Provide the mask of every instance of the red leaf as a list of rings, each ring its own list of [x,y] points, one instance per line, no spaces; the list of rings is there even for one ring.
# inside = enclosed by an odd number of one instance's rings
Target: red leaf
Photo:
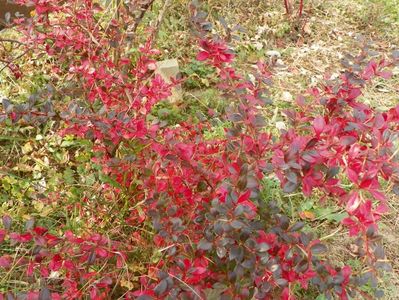
[[[247,191],[240,195],[240,197],[238,199],[237,203],[241,204],[241,203],[245,202],[250,199],[251,192],[252,191],[248,190]]]
[[[36,300],[41,299],[39,300],[45,299],[43,296],[42,298],[40,294],[39,296],[39,292],[31,291],[29,291],[26,296],[26,300]],[[57,300],[54,298],[50,299],[53,300]]]
[[[341,271],[343,276],[344,276],[345,279],[349,279],[349,276],[352,274],[352,270],[350,266],[344,266]]]
[[[373,196],[376,200],[383,201],[387,200],[386,199],[386,198],[385,194],[377,190],[369,190],[369,191]]]
[[[26,273],[28,277],[31,277],[33,275],[34,269],[34,263],[32,262],[31,261],[28,265]]]
[[[352,236],[356,236],[360,231],[360,230],[359,226],[349,217],[342,220],[342,224],[348,226],[349,228],[349,235]]]
[[[33,230],[36,234],[41,236],[42,235],[48,231],[46,228],[40,227],[35,227]]]
[[[346,210],[350,213],[351,213],[357,209],[359,207],[361,200],[357,192],[352,192],[352,194],[350,194],[346,207]]]
[[[209,57],[209,53],[204,51],[200,51],[202,52],[199,52],[196,58],[199,61],[204,61],[208,59]]]
[[[350,168],[347,169],[347,173],[349,180],[350,180],[354,183],[357,183],[359,175],[356,171]]]
[[[305,99],[302,95],[298,95],[300,96],[297,96],[296,100],[296,104],[302,107],[305,106]]]
[[[57,271],[61,268],[62,264],[62,257],[58,254],[55,254],[49,264],[49,269],[53,271]]]
[[[360,188],[364,189],[368,189],[372,184],[374,179],[373,178],[369,179],[371,178],[366,179],[368,178],[364,179],[363,179],[360,184]]]
[[[7,233],[5,229],[0,229],[0,243],[2,243],[4,241],[6,234]]]
[[[66,269],[70,271],[74,271],[75,270],[75,266],[73,262],[70,260],[65,260],[64,263],[65,270]]]
[[[21,234],[20,237],[21,242],[25,243],[31,241],[33,237],[32,236],[30,233],[23,233],[25,234]]]
[[[205,273],[206,273],[207,269],[204,267],[195,267],[194,269],[193,267],[191,274],[196,275],[201,275]]]
[[[284,300],[294,300],[294,298],[292,297],[290,293],[290,289],[286,287],[287,288],[284,288],[282,293],[281,295],[281,299]]]
[[[374,123],[374,127],[378,129],[384,128],[383,127],[385,124],[385,120],[383,114],[378,114],[375,116]]]
[[[101,257],[104,258],[106,258],[108,255],[108,251],[106,249],[102,248],[97,248],[96,250],[96,254]]]
[[[358,139],[353,136],[342,136],[340,139],[340,144],[344,146],[348,146],[354,144],[357,140]]]
[[[189,160],[191,159],[194,153],[194,145],[184,144],[185,143],[180,143],[174,146],[176,147],[174,148],[178,149],[182,158],[188,161]]]
[[[365,80],[369,80],[373,75],[375,75],[377,67],[377,63],[373,60],[371,60],[363,72],[363,77]]]
[[[11,233],[9,238],[17,242],[24,243],[31,241],[33,237],[32,236],[30,233],[19,234],[17,233]]]
[[[306,161],[307,162],[311,163],[315,163],[317,161],[315,157],[308,153],[304,153],[306,154],[303,154],[302,159]]]
[[[351,89],[349,93],[348,98],[349,100],[353,100],[360,96],[361,94],[361,93],[360,89],[356,88],[352,89]]]
[[[49,276],[50,274],[50,273],[47,267],[46,267],[42,265],[40,269],[40,272],[41,276],[45,278]]]
[[[319,116],[315,118],[313,122],[313,127],[315,131],[316,135],[320,135],[323,131],[325,129],[326,123],[323,117]]]
[[[117,262],[116,264],[117,268],[122,268],[124,265],[126,261],[126,256],[122,253],[118,253],[117,258]]]
[[[382,203],[383,204],[379,204],[376,209],[375,212],[376,213],[382,215],[388,212],[389,210],[388,206],[386,204]]]
[[[8,269],[11,265],[12,261],[11,257],[7,255],[5,255],[0,257],[0,267],[5,268],[3,269]]]
[[[393,73],[389,71],[380,71],[382,72],[378,72],[378,75],[383,78],[386,79],[390,79],[393,75]]]

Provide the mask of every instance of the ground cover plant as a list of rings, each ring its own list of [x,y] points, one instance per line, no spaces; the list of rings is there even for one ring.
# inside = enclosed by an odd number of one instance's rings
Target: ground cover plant
[[[210,76],[222,104],[198,114],[164,121],[158,114],[174,88],[185,80],[174,77],[169,84],[155,70],[162,53],[154,48],[164,7],[160,8],[160,16],[150,29],[136,36],[145,12],[154,1],[145,1],[138,7],[108,2],[104,4],[88,0],[60,1],[34,1],[35,13],[31,20],[18,25],[19,39],[5,42],[21,46],[13,50],[14,58],[22,56],[41,65],[42,78],[32,84],[30,95],[19,100],[3,99],[1,117],[4,147],[12,141],[10,152],[24,156],[17,163],[9,156],[1,170],[3,225],[0,234],[1,298],[10,299],[263,299],[359,298],[372,299],[384,296],[378,281],[391,267],[385,255],[378,223],[390,209],[386,190],[398,191],[399,169],[398,161],[399,105],[380,112],[364,102],[361,93],[376,81],[390,80],[399,61],[399,51],[394,51],[385,57],[377,55],[366,45],[343,58],[340,76],[325,76],[323,84],[298,91],[295,100],[284,108],[285,124],[277,129],[268,122],[276,109],[271,98],[276,61],[260,60],[249,69],[237,67],[237,56],[231,45],[234,32],[226,23],[224,32],[217,35],[200,3],[194,2],[188,5],[193,41],[197,46],[194,67]],[[364,267],[356,271],[346,260],[338,264],[329,255],[329,249],[306,220],[310,212],[296,216],[268,191],[273,182],[274,189],[306,202],[316,196],[320,203],[337,207],[341,210],[339,221],[353,240],[354,253]],[[12,58],[5,66],[16,81],[31,77]],[[214,133],[215,120],[224,127],[221,132]],[[35,147],[42,147],[40,155],[34,154]],[[20,0],[21,5],[32,2]]]

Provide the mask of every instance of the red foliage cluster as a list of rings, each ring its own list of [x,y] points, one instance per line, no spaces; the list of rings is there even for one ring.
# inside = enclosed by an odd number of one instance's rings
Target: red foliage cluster
[[[43,278],[57,283],[65,291],[61,294],[50,290],[46,284],[38,291],[29,291],[26,295],[26,299],[77,299],[82,297],[80,281],[90,285],[89,294],[92,299],[105,299],[112,287],[113,278],[112,269],[110,274],[94,272],[89,272],[88,267],[94,268],[99,267],[106,262],[114,260],[116,268],[122,268],[127,257],[119,251],[120,247],[118,243],[109,240],[109,238],[95,233],[78,237],[69,231],[65,232],[63,237],[58,237],[52,234],[45,228],[38,226],[34,228],[34,221],[27,221],[26,230],[22,233],[11,232],[11,219],[7,216],[3,216],[3,222],[5,228],[0,231],[1,240],[8,239],[11,246],[21,245],[19,246],[29,245],[29,250],[21,251],[19,256],[4,255],[0,257],[0,268],[9,270],[13,267],[21,267],[25,269],[22,275],[26,278],[27,282],[34,283],[36,278]],[[10,298],[12,293],[5,296]]]
[[[298,98],[299,111],[287,111],[286,114],[294,126],[282,135],[279,142],[275,146],[273,165],[278,170],[276,173],[287,191],[294,190],[300,181],[304,195],[309,196],[314,188],[319,188],[337,199],[341,205],[344,205],[351,218],[345,219],[344,223],[351,226],[351,235],[356,235],[360,232],[366,233],[367,229],[376,223],[381,215],[387,211],[386,198],[381,189],[379,179],[389,180],[398,174],[398,168],[393,151],[398,128],[398,106],[385,113],[377,112],[368,106],[356,100],[361,94],[361,89],[366,80],[370,80],[372,76],[387,75],[388,73],[377,70],[377,63],[372,60],[360,74],[348,73],[343,74],[339,83],[332,83],[325,86],[323,91],[314,88],[309,92],[313,99],[311,103],[305,103],[303,97]],[[344,190],[341,183],[345,178],[350,184],[352,190]],[[382,62],[378,66],[385,67],[386,63]],[[341,178],[336,178],[336,174],[341,174]],[[317,115],[321,110],[323,115]]]
[[[206,299],[209,293],[216,293],[220,299],[294,299],[293,288],[297,284],[306,290],[310,284],[329,297],[334,293],[342,299],[348,299],[348,294],[362,292],[356,287],[378,273],[376,268],[387,268],[383,251],[378,244],[377,221],[387,209],[386,198],[381,190],[380,181],[397,179],[399,171],[393,142],[398,135],[399,106],[385,113],[377,112],[359,101],[362,88],[374,76],[388,77],[388,63],[372,61],[361,69],[362,56],[355,58],[359,67],[345,73],[335,82],[331,81],[322,89],[312,89],[304,96],[298,97],[296,108],[284,112],[292,126],[277,137],[267,132],[266,122],[259,108],[270,103],[267,93],[271,80],[271,72],[266,64],[259,62],[256,70],[248,80],[236,71],[232,64],[234,56],[224,41],[204,37],[200,45],[202,49],[197,58],[214,66],[221,78],[220,88],[233,103],[226,116],[232,125],[226,131],[225,139],[205,139],[204,132],[211,125],[185,123],[169,127],[157,121],[149,122],[147,117],[154,105],[169,96],[172,85],[165,83],[160,76],[154,75],[154,58],[158,53],[149,42],[139,48],[140,56],[134,61],[123,55],[111,55],[111,50],[121,46],[125,40],[122,24],[113,19],[106,30],[101,27],[96,15],[102,8],[90,0],[58,1],[41,1],[35,1],[37,14],[30,25],[23,26],[28,46],[36,53],[45,53],[52,59],[54,74],[76,84],[73,98],[61,113],[54,113],[49,117],[61,117],[67,125],[63,133],[94,141],[95,162],[102,166],[103,172],[115,179],[118,186],[104,185],[104,191],[129,198],[129,214],[123,222],[131,229],[149,226],[154,233],[152,241],[163,255],[156,264],[148,264],[148,274],[140,274],[140,287],[123,291],[121,296],[127,299]],[[13,258],[31,283],[41,279],[41,287],[30,291],[26,299],[75,299],[80,298],[105,299],[121,288],[118,275],[124,265],[135,262],[128,252],[136,246],[117,233],[108,238],[93,231],[81,236],[68,231],[59,236],[48,233],[46,229],[30,225],[20,233],[11,232],[11,221],[5,218],[0,240],[5,243],[26,245],[26,252]],[[351,234],[358,236],[359,254],[366,257],[371,267],[369,273],[353,278],[350,267],[335,268],[318,256],[328,249],[302,230],[305,224],[301,222],[293,224],[270,200],[261,198],[261,179],[272,175],[277,176],[284,191],[290,193],[298,189],[307,197],[316,189],[346,208],[348,216],[342,223],[348,226]],[[15,122],[27,115],[32,107],[14,110],[8,103],[5,113]],[[12,263],[9,254],[0,257],[0,268],[9,269]],[[135,242],[146,243],[145,238],[135,231]],[[51,105],[40,113],[52,111]],[[49,12],[57,15],[49,18]]]

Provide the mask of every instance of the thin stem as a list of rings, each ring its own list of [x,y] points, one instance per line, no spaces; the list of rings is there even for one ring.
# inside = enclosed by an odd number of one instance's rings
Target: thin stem
[[[173,278],[174,278],[180,282],[193,292],[199,299],[203,300],[205,299],[201,297],[192,287],[182,280],[176,276],[175,276],[172,274],[168,272],[168,275],[172,277]]]
[[[328,239],[335,236],[338,232],[342,230],[342,226],[339,226],[339,228],[335,230],[335,231],[328,235],[324,236],[319,239],[321,241]]]
[[[165,13],[167,9],[170,5],[171,4],[171,0],[166,0],[159,14],[154,27],[153,35],[154,39],[157,35],[161,24],[164,18]]]
[[[304,0],[300,0],[300,4],[299,8],[298,13],[299,18],[302,17],[303,11],[303,4]]]
[[[6,42],[15,43],[23,45],[24,45],[26,44],[22,42],[17,40],[6,38],[0,38],[0,42]]]
[[[289,0],[284,0],[284,3],[287,16],[288,15],[290,15],[290,9]]]

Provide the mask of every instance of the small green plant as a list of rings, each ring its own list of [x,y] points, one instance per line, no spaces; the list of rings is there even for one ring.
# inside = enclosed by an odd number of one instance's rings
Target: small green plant
[[[184,82],[184,88],[189,89],[196,89],[201,88],[208,87],[215,82],[216,78],[215,79],[216,74],[214,69],[195,60],[191,60],[190,63],[184,66],[181,71],[184,77],[186,78]]]

